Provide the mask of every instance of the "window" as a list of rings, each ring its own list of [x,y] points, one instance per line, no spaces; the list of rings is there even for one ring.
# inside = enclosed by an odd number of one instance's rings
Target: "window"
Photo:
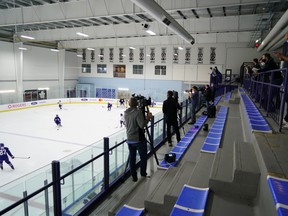
[[[155,68],[155,75],[166,75],[166,66],[156,65]]]
[[[97,73],[107,73],[107,65],[105,64],[97,64]]]
[[[133,65],[133,74],[143,74],[143,65]]]
[[[91,73],[91,65],[89,64],[82,64],[82,73]]]

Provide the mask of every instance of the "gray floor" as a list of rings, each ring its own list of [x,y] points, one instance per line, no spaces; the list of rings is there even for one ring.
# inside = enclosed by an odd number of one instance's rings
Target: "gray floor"
[[[235,216],[265,215],[269,216],[273,215],[277,215],[271,195],[266,180],[267,174],[272,174],[283,177],[288,176],[288,158],[287,131],[285,128],[282,133],[264,134],[260,133],[246,134],[248,125],[243,118],[243,112],[240,104],[229,103],[222,99],[218,106],[223,105],[229,106],[224,135],[221,145],[216,154],[201,153],[200,150],[208,132],[201,130],[181,160],[177,167],[171,168],[165,170],[157,168],[154,157],[148,161],[148,170],[149,178],[141,178],[135,183],[130,179],[126,180],[115,192],[90,215],[114,215],[124,203],[137,208],[145,208],[145,215],[151,216],[168,215],[173,207],[181,189],[184,184],[200,187],[209,187],[210,190],[205,212],[205,215],[218,216],[234,215]],[[157,151],[157,156],[160,162],[171,148],[166,144]],[[181,133],[188,131],[191,125],[186,124]],[[207,122],[210,127],[215,119],[208,119]],[[176,144],[175,135],[172,142]],[[251,141],[246,139],[251,137]]]

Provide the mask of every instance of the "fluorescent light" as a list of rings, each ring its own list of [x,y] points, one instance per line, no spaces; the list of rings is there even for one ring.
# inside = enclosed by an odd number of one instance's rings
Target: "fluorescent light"
[[[20,37],[27,39],[34,40],[35,40],[35,38],[30,36],[21,35]]]
[[[5,93],[14,93],[16,91],[14,90],[0,90],[0,94]]]
[[[100,54],[97,56],[102,57],[105,55],[100,55]]]
[[[129,88],[120,88],[122,87],[118,88],[119,91],[129,91]]]
[[[96,49],[91,48],[87,48],[87,50],[91,50],[92,51]]]
[[[80,36],[86,37],[90,37],[88,35],[80,32],[75,33]]]
[[[82,55],[81,54],[77,54],[77,58],[78,57],[82,58]]]
[[[49,90],[51,88],[45,87],[41,88],[36,89],[38,90]]]
[[[57,49],[49,49],[54,52],[59,52],[59,50]]]
[[[131,49],[135,50],[137,48],[131,47],[128,48]]]
[[[154,32],[150,30],[146,30],[147,33],[151,35],[156,35],[156,33],[154,33]]]
[[[20,47],[17,49],[22,50],[26,50],[28,49],[24,47]]]
[[[122,57],[126,57],[127,56],[123,54]]]
[[[146,54],[147,57],[150,57],[150,54]]]
[[[184,50],[182,49],[184,48],[179,46],[178,49],[180,50]]]

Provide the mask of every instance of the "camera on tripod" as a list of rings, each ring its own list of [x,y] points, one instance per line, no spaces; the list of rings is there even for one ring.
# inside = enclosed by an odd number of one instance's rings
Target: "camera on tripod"
[[[151,105],[151,97],[148,98],[148,99],[141,95],[138,95],[132,94],[132,97],[135,97],[137,99],[138,103],[138,108],[142,110],[145,110],[145,106],[146,107]]]

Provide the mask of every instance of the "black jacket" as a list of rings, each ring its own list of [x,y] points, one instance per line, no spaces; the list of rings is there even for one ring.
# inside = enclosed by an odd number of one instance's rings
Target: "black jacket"
[[[164,114],[166,121],[171,123],[173,122],[177,122],[177,113],[180,108],[181,110],[181,108],[177,100],[172,97],[168,97],[163,103],[162,110]]]

